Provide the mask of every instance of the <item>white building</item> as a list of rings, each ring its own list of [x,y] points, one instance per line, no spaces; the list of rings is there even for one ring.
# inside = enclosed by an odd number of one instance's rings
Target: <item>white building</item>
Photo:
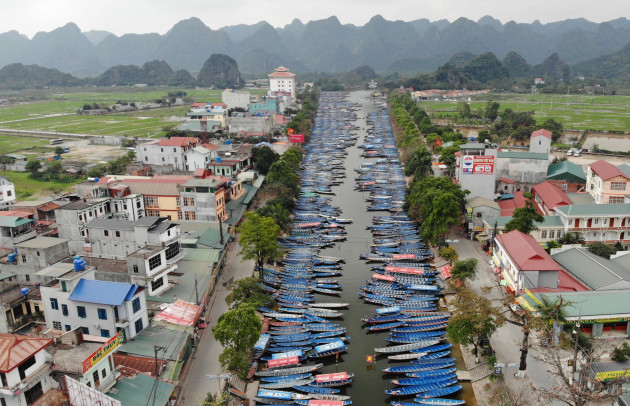
[[[231,89],[225,89],[222,93],[222,102],[228,105],[228,109],[241,108],[247,110],[248,106],[250,102],[251,96],[250,92],[246,91],[238,91]]]
[[[271,93],[278,92],[284,92],[289,94],[294,100],[296,93],[296,74],[291,72],[285,67],[282,66],[275,69],[274,72],[268,75],[269,79],[269,88]]]
[[[149,322],[146,304],[146,291],[142,287],[132,284],[95,280],[95,269],[82,270],[79,266],[79,270],[72,269],[40,287],[41,297],[46,310],[46,322],[48,329],[69,331],[80,327],[83,334],[105,337],[111,337],[123,330],[126,340],[131,339],[146,327]]]
[[[187,162],[187,171],[193,171],[197,169],[206,169],[207,164],[217,157],[217,150],[210,150],[204,147],[200,146],[196,146],[186,152]]]
[[[0,405],[13,406],[31,405],[42,398],[47,392],[59,386],[50,375],[53,364],[52,358],[44,349],[51,344],[53,340],[45,338],[38,338],[1,333],[0,338],[0,377],[1,382],[0,393]],[[41,404],[49,404],[43,400]]]
[[[550,154],[552,139],[552,132],[548,130],[544,129],[540,129],[532,132],[530,139],[529,152]]]
[[[147,165],[164,166],[170,166],[175,170],[179,170],[184,171],[188,170],[186,152],[200,144],[200,139],[192,137],[173,137],[169,139],[165,138],[160,140],[155,140],[140,144],[136,148],[136,158],[139,163]]]
[[[4,207],[9,206],[15,203],[16,199],[15,194],[15,189],[13,183],[4,177],[0,175],[0,208]]]

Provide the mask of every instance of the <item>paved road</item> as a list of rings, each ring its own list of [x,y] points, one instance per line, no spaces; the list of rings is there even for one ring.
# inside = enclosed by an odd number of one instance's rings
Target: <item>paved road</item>
[[[478,242],[465,239],[462,234],[449,236],[459,242],[451,244],[457,248],[460,259],[477,258],[479,262],[477,277],[470,285],[471,289],[477,293],[481,293],[481,287],[486,286],[494,287],[488,297],[499,305],[504,294],[489,264],[490,257],[482,250]],[[531,390],[530,383],[537,387],[546,387],[551,388],[553,382],[547,371],[547,366],[532,357],[539,352],[539,348],[530,334],[529,342],[535,346],[529,349],[525,379],[516,379],[513,374],[518,371],[518,367],[504,369],[505,381],[515,394]],[[520,359],[520,348],[523,336],[521,327],[506,322],[491,338],[491,344],[495,351],[499,363],[518,363]]]
[[[225,299],[229,291],[223,286],[235,279],[252,276],[254,267],[254,260],[240,262],[240,253],[241,249],[237,240],[230,243],[223,272],[212,295],[210,295],[206,314],[208,326],[202,333],[201,338],[185,373],[184,384],[178,400],[178,405],[201,405],[209,392],[218,393],[221,380],[209,380],[208,375],[222,373],[218,358],[223,349],[222,345],[214,339],[211,329],[216,323],[221,314],[225,313],[228,309]]]

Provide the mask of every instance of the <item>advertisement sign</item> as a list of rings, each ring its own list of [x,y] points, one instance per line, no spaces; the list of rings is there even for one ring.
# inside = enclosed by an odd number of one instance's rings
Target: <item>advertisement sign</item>
[[[393,256],[392,256],[394,260],[399,260],[412,259],[416,259],[416,255],[414,254],[393,254]]]
[[[122,332],[120,332],[113,337],[96,350],[92,355],[83,361],[83,373],[85,373],[101,360],[109,354],[121,344],[122,344]]]
[[[482,155],[465,155],[462,160],[462,172],[465,174],[490,175],[494,173],[495,156],[489,155],[490,156]]]
[[[390,275],[384,275],[376,273],[375,272],[372,276],[372,278],[376,280],[380,280],[393,282],[397,279],[394,276]]]
[[[615,371],[601,372],[596,373],[595,377],[597,381],[606,381],[623,377],[630,375],[630,371],[626,370],[619,370]]]
[[[343,401],[327,400],[311,399],[308,404],[310,406],[343,406],[344,402]]]
[[[294,357],[290,357],[277,359],[273,359],[268,361],[268,367],[270,368],[283,366],[297,364],[299,363],[299,357],[295,356]]]
[[[347,373],[345,372],[339,372],[337,373],[325,374],[317,375],[316,378],[316,382],[319,383],[337,381],[346,380],[349,378]]]
[[[289,137],[289,141],[293,143],[304,143],[305,140],[304,135],[305,134],[290,134]]]

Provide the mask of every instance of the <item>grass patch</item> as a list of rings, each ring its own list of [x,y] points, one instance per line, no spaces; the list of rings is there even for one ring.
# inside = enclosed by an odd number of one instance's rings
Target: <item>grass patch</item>
[[[30,178],[29,173],[27,172],[0,171],[0,175],[5,177],[15,185],[16,197],[19,200],[37,200],[37,198],[44,195],[59,194],[69,191],[73,186],[82,181],[86,178],[79,178],[72,182],[67,183],[54,181],[43,181]]]
[[[21,151],[25,149],[34,147],[38,147],[49,144],[49,141],[40,139],[32,138],[27,138],[14,136],[10,136],[0,135],[0,150],[2,154],[15,153]]]

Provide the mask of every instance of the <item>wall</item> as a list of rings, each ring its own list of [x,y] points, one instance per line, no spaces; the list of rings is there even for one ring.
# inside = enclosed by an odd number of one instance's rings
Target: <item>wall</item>
[[[496,162],[496,166],[495,170],[497,179],[503,177],[522,183],[532,185],[544,182],[546,180],[547,170],[549,163],[547,159],[542,160],[534,159],[510,158],[498,158]]]
[[[124,137],[101,136],[97,136],[95,137],[93,136],[89,138],[89,140],[90,144],[99,145],[114,145],[114,146],[118,145],[118,146],[122,145],[122,141],[124,140]]]

